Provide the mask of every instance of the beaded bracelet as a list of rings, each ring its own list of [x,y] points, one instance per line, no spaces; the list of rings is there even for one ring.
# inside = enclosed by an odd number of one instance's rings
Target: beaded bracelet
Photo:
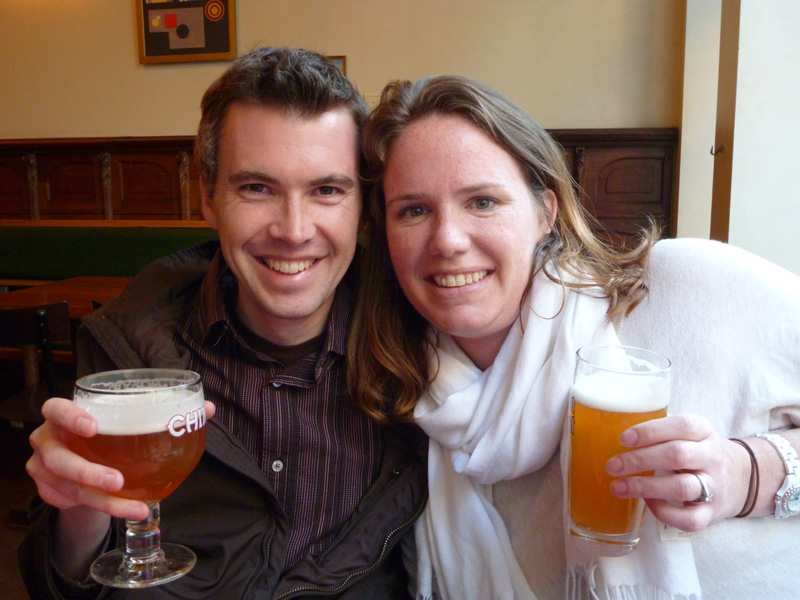
[[[751,467],[751,471],[748,491],[744,505],[740,513],[736,515],[736,519],[746,517],[753,511],[758,497],[760,478],[758,464],[754,453],[748,444],[741,439],[733,438],[729,440],[743,446],[750,456]]]

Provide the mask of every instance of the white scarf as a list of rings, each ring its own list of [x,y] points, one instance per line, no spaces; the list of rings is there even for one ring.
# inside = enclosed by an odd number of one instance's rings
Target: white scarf
[[[609,301],[596,289],[578,291],[553,283],[540,271],[523,309],[524,333],[518,320],[512,327],[492,366],[481,372],[448,335],[438,332],[436,355],[430,358],[436,377],[415,408],[415,419],[429,436],[429,504],[416,526],[418,561],[418,600],[429,600],[436,589],[444,600],[535,599],[514,555],[505,524],[493,505],[491,484],[515,478],[543,467],[561,443],[562,458],[567,445],[562,441],[577,350],[588,343],[619,344],[615,330],[605,319]],[[626,557],[596,560],[581,555],[567,539],[568,589],[573,597],[602,597],[603,590],[612,589],[611,598],[678,598],[700,592],[689,542],[660,543],[654,524],[649,523],[639,549]],[[665,566],[676,578],[664,577]]]

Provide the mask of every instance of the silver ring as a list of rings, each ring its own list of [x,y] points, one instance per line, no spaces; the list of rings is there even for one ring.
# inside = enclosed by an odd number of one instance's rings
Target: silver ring
[[[697,472],[689,472],[697,478],[701,488],[701,492],[699,496],[694,500],[688,502],[691,504],[701,504],[711,502],[713,495],[710,491],[707,484],[705,479]]]

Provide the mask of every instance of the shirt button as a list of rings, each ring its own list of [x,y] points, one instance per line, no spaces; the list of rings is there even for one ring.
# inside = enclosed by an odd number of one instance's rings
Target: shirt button
[[[277,382],[272,382],[272,386],[277,389],[281,387],[281,383]]]
[[[284,466],[283,462],[279,460],[274,460],[271,466],[273,471],[277,473],[283,470]]]

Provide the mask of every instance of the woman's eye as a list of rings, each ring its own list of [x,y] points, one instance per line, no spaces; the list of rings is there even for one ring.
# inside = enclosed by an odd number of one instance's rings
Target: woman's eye
[[[495,203],[494,199],[488,198],[477,198],[474,202],[476,208],[481,209],[488,209],[493,207]]]
[[[419,206],[410,206],[403,211],[403,214],[411,217],[415,217],[423,215],[425,211],[424,211],[423,207]]]

